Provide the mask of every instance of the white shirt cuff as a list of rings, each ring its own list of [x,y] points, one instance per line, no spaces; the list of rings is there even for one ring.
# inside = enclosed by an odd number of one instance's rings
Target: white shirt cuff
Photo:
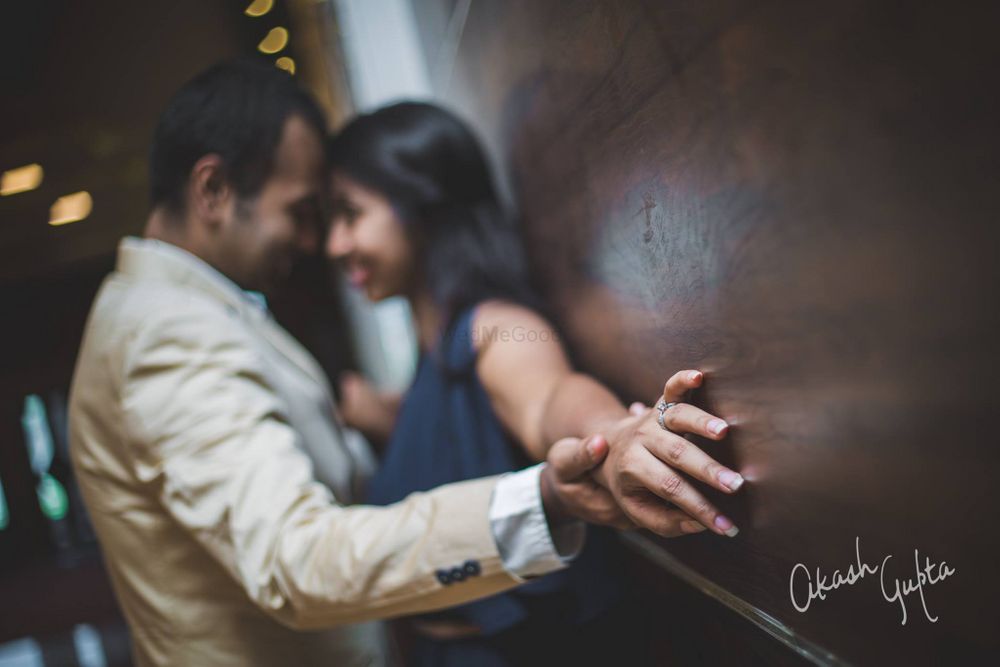
[[[540,576],[563,568],[579,554],[583,547],[586,531],[583,521],[572,521],[560,524],[551,534],[541,501],[540,484],[540,475],[544,462],[515,473],[510,473],[501,477],[494,490],[489,509],[489,518],[493,535],[505,569],[516,577],[524,579]]]

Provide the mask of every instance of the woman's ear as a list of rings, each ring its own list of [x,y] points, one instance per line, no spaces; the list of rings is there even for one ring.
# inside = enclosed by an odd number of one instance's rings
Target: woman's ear
[[[212,227],[221,226],[225,220],[232,195],[232,190],[226,177],[225,163],[218,154],[208,154],[199,159],[192,168],[189,179],[189,210],[200,221]]]

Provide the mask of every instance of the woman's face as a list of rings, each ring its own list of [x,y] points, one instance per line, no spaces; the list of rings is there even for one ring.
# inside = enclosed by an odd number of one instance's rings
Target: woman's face
[[[326,250],[329,257],[337,261],[344,269],[348,279],[353,286],[364,290],[370,300],[377,301],[393,296],[407,294],[413,287],[415,260],[413,246],[389,201],[379,193],[362,185],[338,170],[332,176],[333,215]]]

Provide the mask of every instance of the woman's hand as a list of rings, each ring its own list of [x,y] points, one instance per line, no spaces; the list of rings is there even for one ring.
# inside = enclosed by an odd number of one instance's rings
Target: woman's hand
[[[401,400],[400,394],[378,391],[368,380],[358,373],[346,372],[340,376],[340,412],[345,424],[360,431],[370,439],[382,443],[388,440],[394,427]]]
[[[696,434],[711,440],[722,440],[728,429],[726,422],[691,405],[680,402],[689,390],[701,385],[703,374],[698,371],[682,371],[671,377],[664,387],[663,400],[670,405],[663,412],[663,429],[659,424],[660,411],[635,405],[630,408],[630,415],[603,431],[611,447],[606,460],[593,474],[594,478],[611,493],[625,514],[636,524],[662,536],[669,537],[700,531],[705,527],[720,535],[735,536],[738,530],[729,519],[720,513],[681,473],[685,473],[725,493],[735,493],[745,481],[739,474],[721,465],[681,435],[687,433]]]

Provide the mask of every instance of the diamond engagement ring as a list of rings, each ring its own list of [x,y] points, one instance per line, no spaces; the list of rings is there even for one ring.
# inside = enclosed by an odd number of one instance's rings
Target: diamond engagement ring
[[[661,397],[655,406],[658,411],[658,416],[657,420],[660,427],[664,430],[669,431],[664,422],[665,411],[678,403],[676,402],[666,402],[664,398]]]

